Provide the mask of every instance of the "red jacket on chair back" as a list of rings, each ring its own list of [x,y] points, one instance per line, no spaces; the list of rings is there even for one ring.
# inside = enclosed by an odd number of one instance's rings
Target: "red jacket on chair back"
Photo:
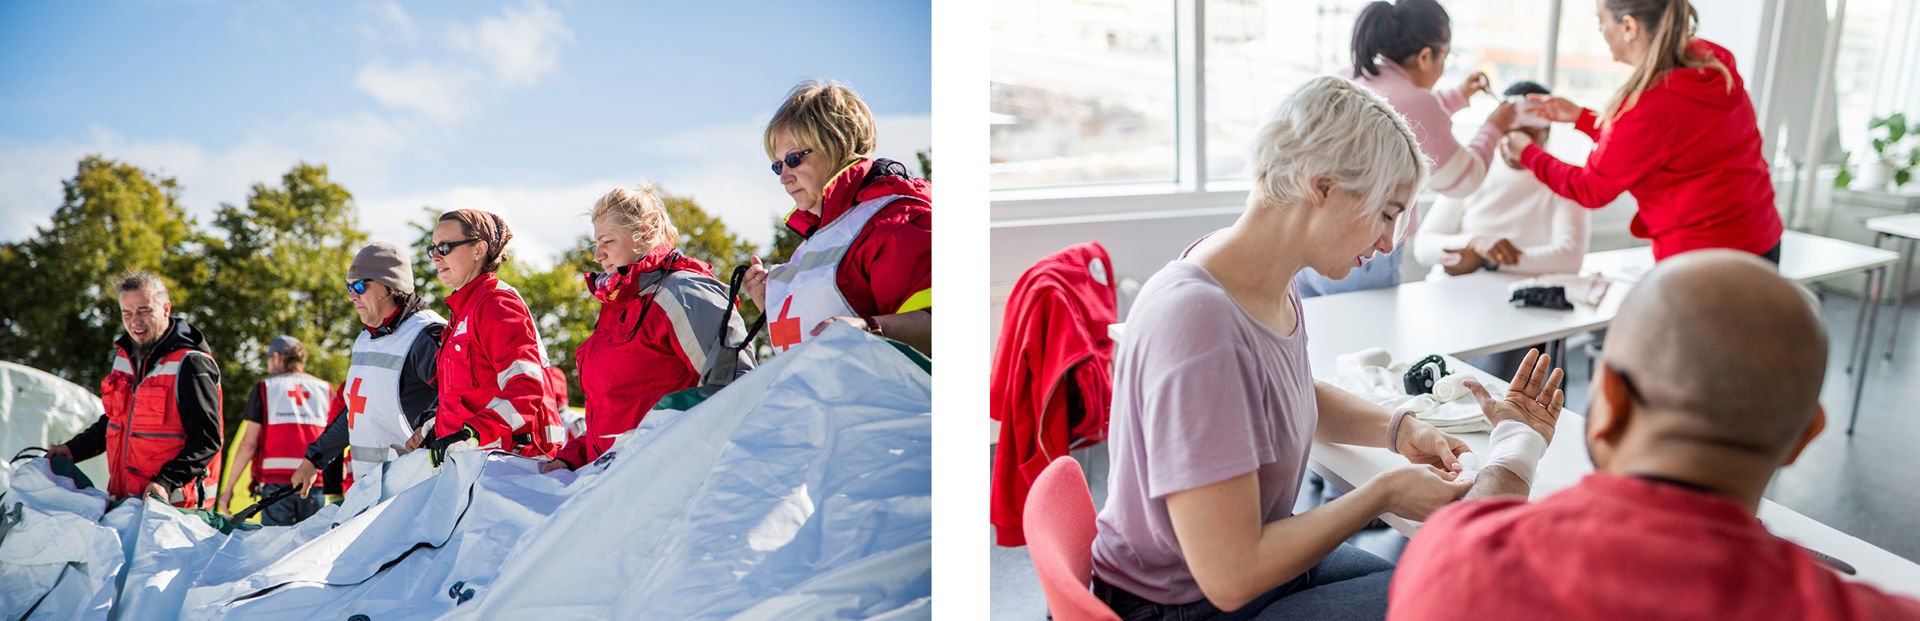
[[[1102,441],[1106,434],[1112,390],[1112,342],[1107,330],[1117,319],[1116,288],[1108,254],[1098,243],[1089,242],[1069,247],[1042,260],[1019,277],[1008,303],[995,355],[991,389],[992,416],[1001,422],[992,482],[992,519],[999,545],[1025,545],[1021,516],[1029,488],[1049,462],[1072,449]]]

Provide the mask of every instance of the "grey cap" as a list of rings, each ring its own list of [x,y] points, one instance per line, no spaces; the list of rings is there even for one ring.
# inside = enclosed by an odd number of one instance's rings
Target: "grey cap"
[[[347,277],[349,282],[370,279],[400,293],[412,293],[414,289],[413,273],[409,254],[403,249],[391,243],[382,241],[372,243],[362,248],[351,263]]]
[[[290,349],[302,345],[299,340],[289,335],[282,335],[273,339],[267,347],[267,352],[269,355],[273,354],[284,353]]]

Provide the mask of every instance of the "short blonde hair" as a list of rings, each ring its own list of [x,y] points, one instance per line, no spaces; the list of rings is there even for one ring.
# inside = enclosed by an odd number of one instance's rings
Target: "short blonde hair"
[[[636,189],[623,187],[615,188],[598,199],[593,208],[591,218],[596,221],[603,217],[611,217],[612,224],[631,233],[633,241],[653,246],[664,244],[676,248],[679,243],[679,234],[666,210],[664,201],[652,184],[645,184]]]
[[[810,80],[796,85],[768,123],[764,135],[764,146],[770,160],[784,157],[783,153],[776,153],[775,135],[782,130],[789,132],[796,141],[828,159],[835,170],[853,161],[871,156],[877,149],[877,129],[871,110],[848,85],[835,81],[825,82]]]
[[[1294,203],[1312,195],[1314,178],[1330,178],[1336,187],[1360,195],[1366,208],[1362,216],[1385,212],[1387,194],[1399,190],[1419,187],[1429,173],[1429,163],[1408,123],[1386,100],[1362,86],[1340,77],[1322,76],[1308,81],[1282,101],[1258,130],[1250,149],[1249,164],[1254,184],[1249,196],[1249,205]]]

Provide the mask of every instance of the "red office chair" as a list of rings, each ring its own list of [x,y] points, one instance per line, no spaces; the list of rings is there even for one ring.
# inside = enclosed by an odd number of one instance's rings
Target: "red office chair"
[[[1118,621],[1119,617],[1089,590],[1092,575],[1091,546],[1095,536],[1095,512],[1091,495],[1079,463],[1070,456],[1062,456],[1049,463],[1030,488],[1023,514],[1023,529],[1030,557],[1042,586],[1053,619],[1060,621]]]

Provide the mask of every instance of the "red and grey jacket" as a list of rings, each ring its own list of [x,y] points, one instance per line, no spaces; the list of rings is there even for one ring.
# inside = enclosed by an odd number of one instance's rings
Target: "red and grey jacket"
[[[1073,245],[1042,260],[1019,277],[1007,305],[995,354],[991,385],[991,415],[1001,423],[992,477],[991,516],[999,546],[1024,546],[1023,514],[1027,492],[1048,463],[1071,450],[1105,440],[1112,394],[1112,358],[1114,345],[1107,328],[1116,321],[1116,288],[1108,252],[1096,242]]]
[[[682,255],[671,247],[659,247],[635,263],[611,273],[585,275],[589,291],[603,303],[593,333],[576,349],[576,367],[584,393],[586,433],[563,446],[557,457],[577,468],[593,461],[610,447],[617,436],[636,427],[659,400],[668,393],[697,386],[710,367],[738,375],[754,367],[750,354],[721,347],[719,342],[722,325],[733,343],[745,337],[739,316],[729,311],[726,286],[713,277],[709,264]]]
[[[548,399],[541,340],[531,314],[518,292],[491,274],[482,274],[446,298],[450,314],[437,358],[438,386],[438,411],[435,418],[435,435],[444,437],[470,427],[481,449],[499,449],[531,457],[551,457],[566,439],[564,427]]]
[[[879,210],[865,225],[837,267],[835,282],[849,306],[864,318],[932,308],[931,277],[932,254],[931,181],[910,178],[903,164],[885,159],[865,159],[844,167],[825,187],[819,216],[796,208],[786,219],[787,227],[805,238],[865,201],[890,195],[903,195],[911,199],[895,200]]]
[[[177,315],[154,345],[141,356],[129,336],[122,335],[116,342],[112,371],[100,382],[104,414],[96,423],[66,444],[76,462],[106,454],[109,468],[108,494],[116,498],[140,496],[151,481],[172,491],[168,501],[180,507],[211,509],[220,475],[222,432],[220,370],[203,335]]]
[[[302,372],[295,372],[270,376],[261,381],[253,398],[257,398],[261,425],[259,450],[255,454],[251,476],[256,483],[285,485],[292,483],[291,478],[313,441],[320,437],[330,420],[329,409],[333,387],[326,381]]]

